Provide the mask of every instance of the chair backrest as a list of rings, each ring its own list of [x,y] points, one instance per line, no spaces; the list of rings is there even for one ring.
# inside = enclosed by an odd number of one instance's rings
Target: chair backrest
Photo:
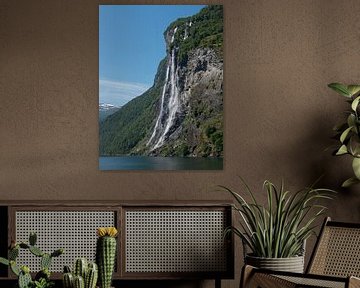
[[[360,224],[351,223],[335,222],[328,218],[326,218],[322,228],[312,256],[311,257],[307,271],[307,273],[322,275],[337,276],[353,276],[360,277]]]

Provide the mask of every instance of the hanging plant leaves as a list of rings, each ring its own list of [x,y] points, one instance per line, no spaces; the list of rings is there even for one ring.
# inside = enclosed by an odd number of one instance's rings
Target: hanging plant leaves
[[[351,96],[353,96],[359,93],[360,91],[360,85],[349,85],[348,84],[347,89]]]
[[[353,160],[352,165],[353,170],[356,177],[356,178],[360,180],[360,158],[355,157]]]
[[[351,96],[350,92],[348,91],[347,86],[344,85],[340,83],[332,83],[327,86],[332,89],[338,93],[346,97],[350,98]]]
[[[351,105],[352,110],[355,111],[356,111],[357,108],[360,100],[360,96],[356,97],[353,101]]]
[[[352,129],[354,127],[350,126],[352,127],[348,127],[342,134],[341,133],[340,140],[343,144],[346,139],[349,133]]]
[[[358,184],[360,183],[360,180],[355,177],[351,177],[353,178],[350,178],[343,182],[342,187],[347,188],[353,185]]]
[[[337,155],[343,155],[348,153],[348,149],[347,149],[346,145],[342,145],[338,150],[336,154]]]

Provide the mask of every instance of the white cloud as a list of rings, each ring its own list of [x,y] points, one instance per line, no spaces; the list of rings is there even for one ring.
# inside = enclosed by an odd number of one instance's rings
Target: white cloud
[[[124,82],[110,80],[100,79],[99,82],[99,103],[106,103],[115,105],[122,106],[134,98],[140,95],[150,88],[150,85],[142,83]]]

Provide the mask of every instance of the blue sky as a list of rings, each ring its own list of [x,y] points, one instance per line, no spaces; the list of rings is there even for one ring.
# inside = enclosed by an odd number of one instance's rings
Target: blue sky
[[[157,67],[161,59],[165,58],[166,52],[166,48],[163,33],[170,23],[181,17],[185,17],[196,14],[206,5],[99,5],[99,102],[112,104],[122,106],[133,98],[141,94],[152,86]]]

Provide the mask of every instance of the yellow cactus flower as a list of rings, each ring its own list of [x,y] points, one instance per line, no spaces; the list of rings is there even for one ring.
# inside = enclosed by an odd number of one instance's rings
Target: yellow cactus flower
[[[99,227],[97,230],[97,236],[100,237],[108,236],[112,237],[116,237],[118,233],[117,229],[114,227]]]

